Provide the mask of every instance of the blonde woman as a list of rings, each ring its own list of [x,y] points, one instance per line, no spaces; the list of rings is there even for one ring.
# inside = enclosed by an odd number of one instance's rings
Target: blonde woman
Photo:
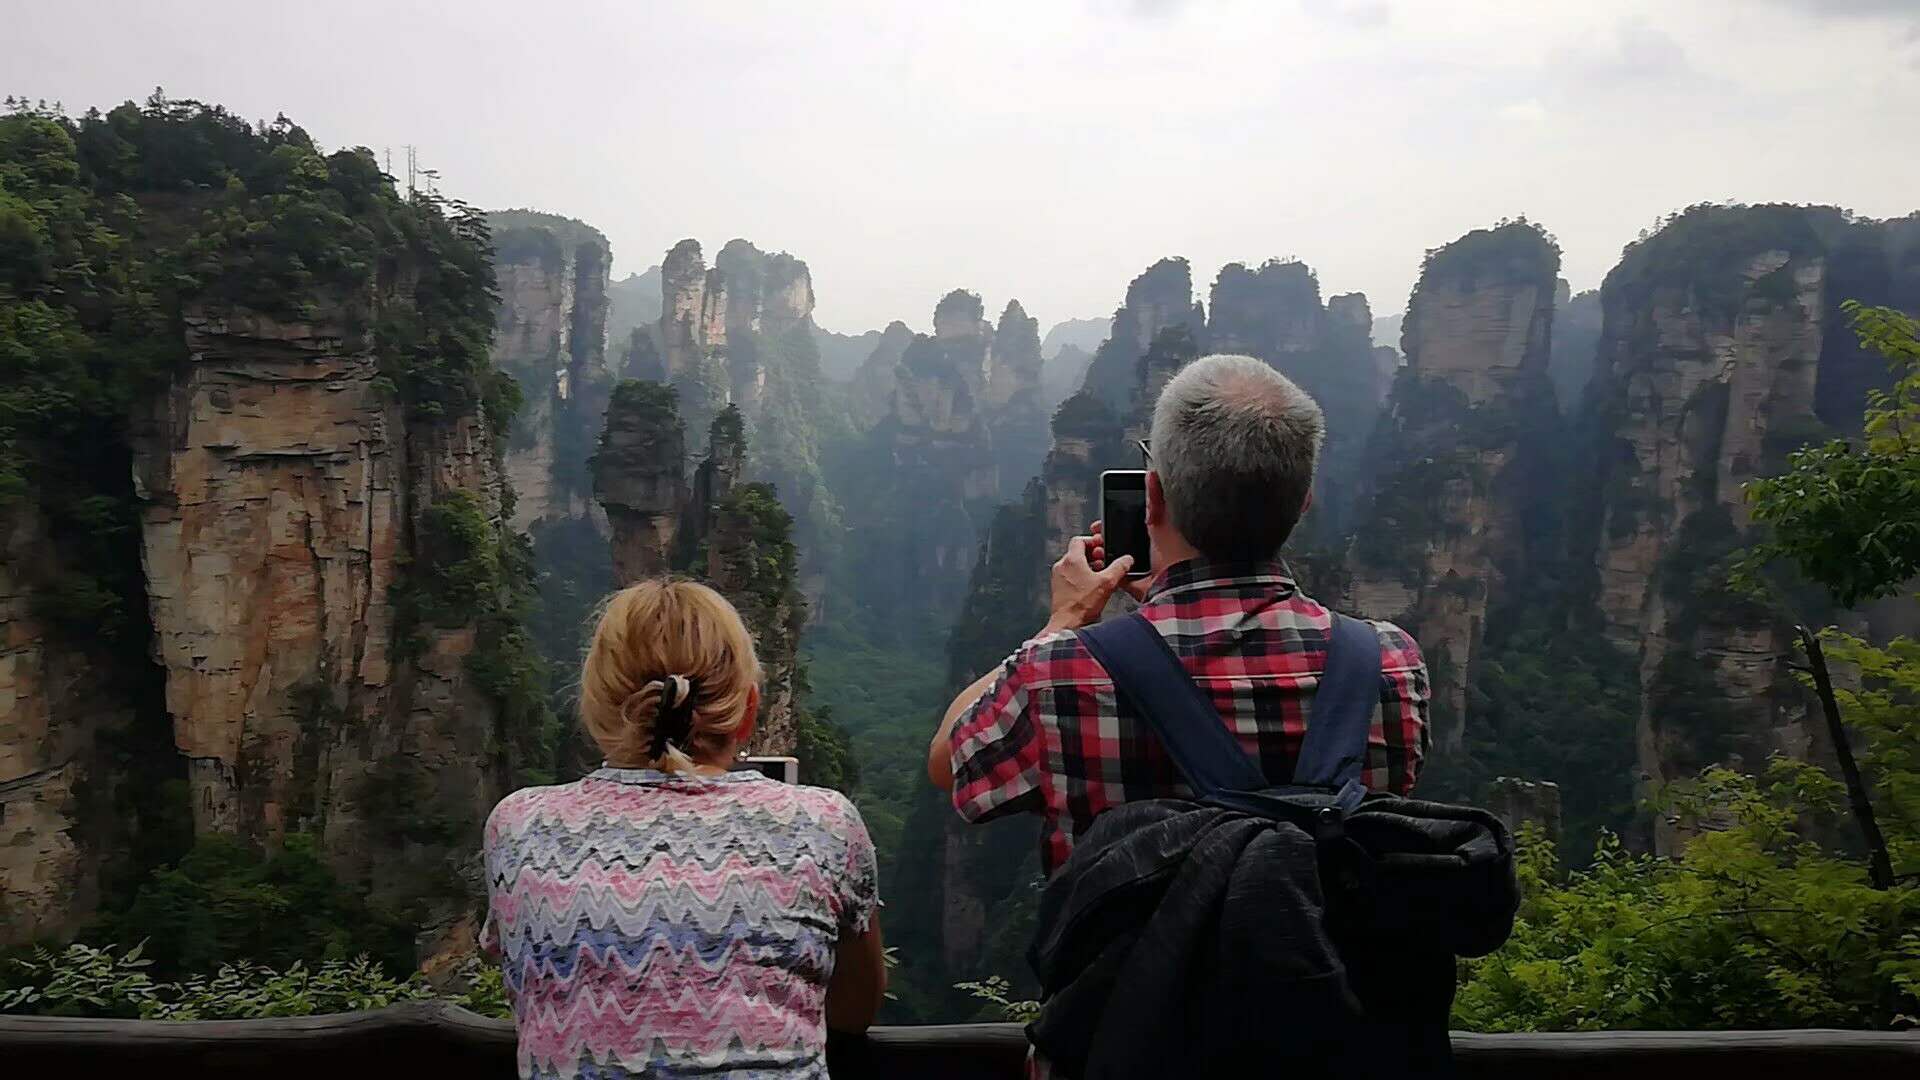
[[[685,581],[647,581],[616,593],[605,606],[581,672],[581,710],[586,729],[605,754],[606,765],[576,783],[516,791],[494,809],[484,832],[490,893],[485,945],[501,957],[519,1035],[519,1066],[522,1077],[825,1076],[826,1027],[859,1032],[871,1024],[885,990],[874,853],[862,819],[844,795],[727,768],[755,729],[761,675],[748,632],[730,603],[707,586]]]

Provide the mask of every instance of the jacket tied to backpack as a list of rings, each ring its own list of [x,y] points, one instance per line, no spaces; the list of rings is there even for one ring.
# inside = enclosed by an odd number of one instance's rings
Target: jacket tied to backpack
[[[1087,645],[1165,744],[1197,797],[1141,801],[1112,808],[1094,821],[1042,895],[1038,934],[1028,956],[1042,988],[1042,1012],[1027,1034],[1057,1075],[1092,1078],[1242,1075],[1441,1076],[1452,1071],[1447,1031],[1457,956],[1483,955],[1506,941],[1518,903],[1511,838],[1499,820],[1481,810],[1366,792],[1359,780],[1372,713],[1379,699],[1379,642],[1368,625],[1338,615],[1294,783],[1270,787],[1149,622],[1135,616],[1083,630]]]

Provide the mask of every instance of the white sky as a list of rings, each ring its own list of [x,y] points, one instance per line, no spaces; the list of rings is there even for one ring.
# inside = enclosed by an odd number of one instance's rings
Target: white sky
[[[1701,200],[1830,202],[1881,217],[1920,209],[1920,0],[1248,0],[947,0],[655,3],[182,0],[0,0],[0,92],[62,100],[71,112],[145,97],[155,85],[262,119],[283,111],[325,146],[417,147],[448,193],[487,207],[532,206],[582,218],[610,236],[619,274],[653,265],[676,239],[696,236],[710,253],[734,235],[798,255],[812,266],[823,326],[853,332],[900,318],[924,328],[937,297],[956,286],[983,292],[991,312],[1016,296],[1043,322],[1110,313],[1130,278],[1163,254],[1191,257],[1202,293],[1221,262],[1294,254],[1317,268],[1325,292],[1366,291],[1379,315],[1402,308],[1424,250],[1505,215],[1526,214],[1558,235],[1575,288],[1596,286],[1628,240],[1662,213]]]

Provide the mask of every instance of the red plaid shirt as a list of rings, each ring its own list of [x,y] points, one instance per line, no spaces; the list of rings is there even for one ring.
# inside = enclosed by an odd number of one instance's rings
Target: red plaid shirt
[[[957,722],[951,734],[954,807],[969,821],[982,822],[1013,812],[1036,811],[1043,816],[1042,860],[1049,875],[1067,860],[1074,840],[1100,812],[1127,800],[1191,796],[1148,724],[1140,720],[1075,634],[1065,632],[1029,641],[1004,662],[1000,675]],[[1273,783],[1287,782],[1311,718],[1313,695],[1323,668],[1331,613],[1303,593],[1279,563],[1236,567],[1196,560],[1171,565],[1158,577],[1141,609],[1213,700],[1221,716]],[[1429,676],[1415,641],[1395,625],[1375,621],[1382,648],[1381,706],[1370,734],[1366,779],[1370,789],[1409,793],[1428,749]]]

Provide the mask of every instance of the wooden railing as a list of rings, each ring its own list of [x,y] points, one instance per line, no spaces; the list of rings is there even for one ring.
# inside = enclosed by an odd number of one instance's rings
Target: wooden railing
[[[14,1077],[151,1075],[205,1078],[273,1077],[277,1080],[369,1080],[402,1074],[450,1080],[515,1076],[513,1026],[446,1004],[408,1004],[374,1011],[311,1017],[240,1021],[171,1022],[40,1017],[0,1017],[0,1068]],[[1920,1033],[1793,1030],[1787,1031],[1455,1035],[1459,1074],[1468,1080],[1654,1080],[1822,1080],[1825,1076],[1920,1077]],[[1026,1042],[1017,1024],[877,1027],[863,1040],[837,1041],[832,1052],[835,1077],[910,1077],[919,1080],[1009,1080],[1021,1076]]]

